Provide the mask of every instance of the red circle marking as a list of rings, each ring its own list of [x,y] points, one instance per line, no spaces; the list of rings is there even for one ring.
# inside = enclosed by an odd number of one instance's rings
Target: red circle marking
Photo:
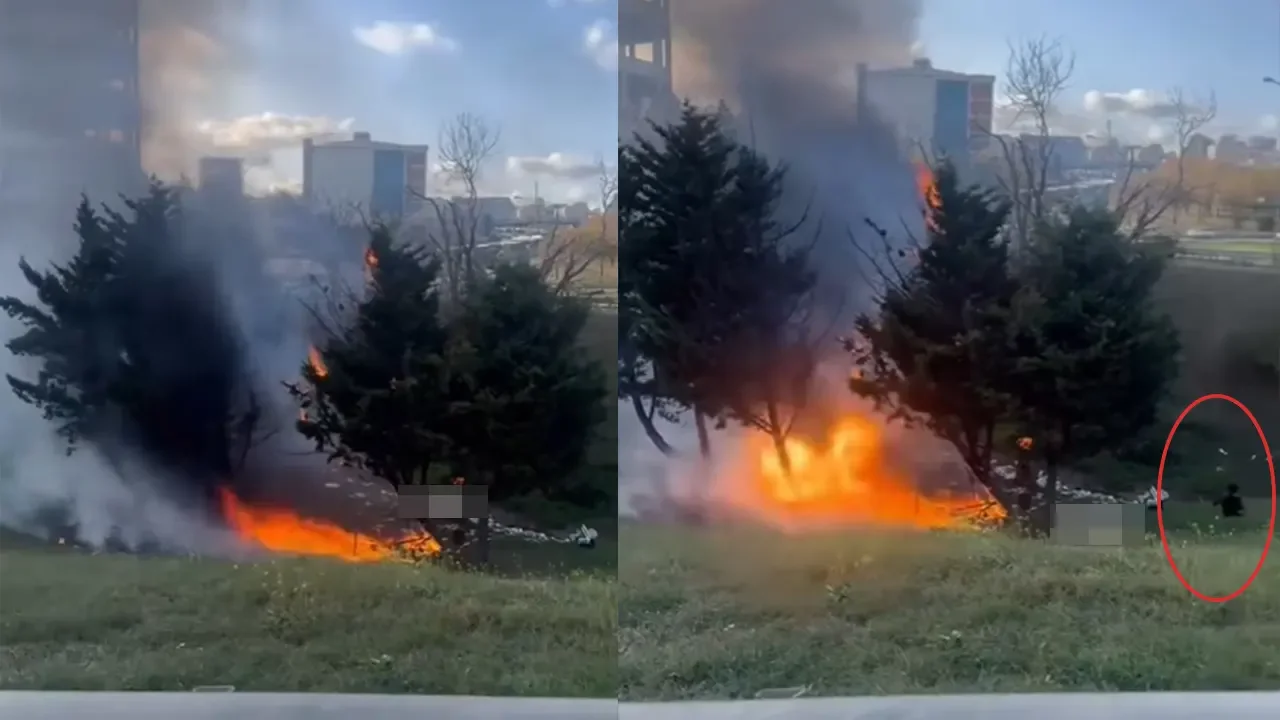
[[[1233,397],[1222,394],[1209,394],[1201,397],[1185,408],[1175,421],[1164,446],[1158,472],[1156,491],[1157,516],[1161,541],[1166,558],[1178,581],[1194,596],[1203,601],[1213,603],[1224,603],[1242,595],[1256,579],[1263,567],[1270,549],[1275,530],[1277,514],[1277,487],[1275,466],[1266,437],[1257,419],[1245,405]],[[1251,574],[1237,590],[1225,596],[1208,596],[1194,588],[1183,576],[1172,556],[1164,524],[1162,500],[1163,490],[1163,478],[1168,452],[1172,441],[1180,425],[1191,410],[1207,400],[1224,400],[1236,406],[1246,415],[1253,425],[1262,443],[1270,476],[1271,488],[1271,511],[1268,531],[1263,550],[1256,565]]]

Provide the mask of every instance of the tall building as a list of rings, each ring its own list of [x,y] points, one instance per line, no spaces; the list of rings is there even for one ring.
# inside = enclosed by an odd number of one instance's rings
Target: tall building
[[[965,74],[936,69],[927,59],[919,59],[911,67],[871,70],[864,65],[858,65],[858,106],[860,110],[869,109],[892,128],[905,152],[916,156],[921,150],[936,156],[944,154],[956,159],[968,158],[972,151],[984,145],[993,128],[994,76]]]
[[[209,196],[228,199],[238,199],[244,196],[244,164],[242,158],[232,157],[203,157],[199,159],[198,170],[199,189],[202,194]]]
[[[141,164],[142,113],[139,86],[139,0],[0,0],[0,204],[17,203],[27,217],[41,211],[66,215],[83,192],[102,202],[141,189],[144,177]]]
[[[405,145],[374,141],[368,132],[356,132],[351,140],[317,143],[310,139],[303,141],[303,196],[312,207],[338,209],[357,209],[375,218],[392,219],[406,217],[417,213],[426,194],[426,174],[428,147],[424,145]]]
[[[622,0],[619,4],[619,135],[623,142],[629,141],[635,133],[646,129],[646,119],[662,121],[668,113],[674,113],[678,105],[673,89],[671,58],[671,33],[670,0]]]

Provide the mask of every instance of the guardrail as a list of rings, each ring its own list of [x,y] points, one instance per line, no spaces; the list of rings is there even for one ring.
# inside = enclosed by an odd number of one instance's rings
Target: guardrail
[[[1201,720],[1208,717],[1235,720],[1274,720],[1280,716],[1280,692],[1150,693],[1098,693],[817,698],[712,702],[620,703],[615,700],[298,693],[174,692],[52,692],[0,691],[0,717],[18,720],[170,720],[367,720],[422,718],[486,720],[1027,720]]]

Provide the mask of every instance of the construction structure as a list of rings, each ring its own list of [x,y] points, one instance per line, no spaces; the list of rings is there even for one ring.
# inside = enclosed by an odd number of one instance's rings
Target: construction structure
[[[989,139],[993,128],[994,92],[995,76],[975,75],[935,69],[927,59],[918,59],[910,67],[871,70],[863,63],[857,67],[858,80],[857,87],[859,113],[869,111],[892,129],[903,151],[916,159],[929,159],[945,155],[957,161],[966,160]],[[921,153],[930,157],[920,158]]]
[[[303,195],[308,205],[317,210],[347,212],[370,219],[395,220],[413,216],[421,209],[426,190],[428,145],[408,145],[376,141],[366,132],[356,132],[350,140],[319,142],[309,139],[303,140]]]
[[[23,221],[50,227],[38,218],[44,214],[64,227],[82,192],[99,201],[113,200],[121,193],[139,192],[144,182],[141,157],[142,109],[139,85],[139,0],[71,0],[35,2],[31,0],[0,0],[0,210],[13,221],[16,208]]]
[[[619,134],[623,143],[628,142],[636,133],[646,130],[648,120],[662,121],[670,118],[679,107],[673,88],[670,0],[620,0],[618,21],[619,33]]]

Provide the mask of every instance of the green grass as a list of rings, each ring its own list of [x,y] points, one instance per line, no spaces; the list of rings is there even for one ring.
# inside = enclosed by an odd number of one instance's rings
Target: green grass
[[[565,579],[511,579],[402,564],[362,565],[289,559],[258,563],[86,554],[48,548],[0,550],[0,689],[185,691],[201,685],[232,685],[241,691],[308,691],[613,697],[616,685],[616,582],[606,574],[578,575]]]
[[[1217,253],[1229,253],[1265,255],[1280,254],[1280,243],[1273,241],[1248,241],[1226,242],[1183,240],[1178,240],[1178,246],[1180,250],[1210,254]]]
[[[622,531],[620,566],[619,697],[625,700],[751,697],[761,689],[809,686],[815,695],[981,692],[1280,689],[1280,574],[1265,569],[1245,595],[1225,605],[1197,601],[1176,580],[1157,541],[1132,549],[1062,547],[998,534],[843,532],[787,537],[756,528],[661,528],[627,525]],[[1212,530],[1170,506],[1173,554],[1184,576],[1203,593],[1222,596],[1240,586],[1256,565],[1264,537],[1252,524],[1219,524]]]

